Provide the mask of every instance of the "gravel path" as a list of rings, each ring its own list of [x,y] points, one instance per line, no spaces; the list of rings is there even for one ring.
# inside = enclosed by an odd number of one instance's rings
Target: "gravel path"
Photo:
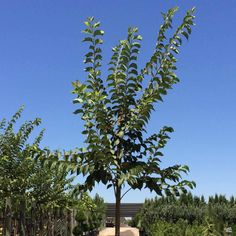
[[[121,236],[139,236],[139,230],[137,228],[125,227],[121,227]],[[102,230],[99,234],[99,236],[114,236],[115,234],[115,228],[106,228]]]

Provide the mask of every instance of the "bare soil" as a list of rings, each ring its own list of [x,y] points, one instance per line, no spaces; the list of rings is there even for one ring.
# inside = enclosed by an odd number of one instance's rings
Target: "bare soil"
[[[127,227],[121,227],[121,236],[139,236],[139,230],[137,228]],[[114,236],[115,234],[115,228],[111,228],[109,227],[107,228],[106,228],[101,231],[100,230],[99,236]]]

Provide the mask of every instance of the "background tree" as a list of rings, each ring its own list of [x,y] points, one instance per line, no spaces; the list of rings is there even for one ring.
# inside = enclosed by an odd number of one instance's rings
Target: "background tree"
[[[67,207],[72,201],[68,192],[72,187],[71,183],[73,179],[69,177],[69,169],[61,168],[57,165],[51,166],[49,162],[43,164],[40,160],[47,160],[59,155],[58,152],[52,152],[48,149],[41,149],[39,145],[43,135],[43,130],[33,140],[32,133],[36,127],[40,126],[41,120],[38,118],[32,121],[25,121],[17,130],[17,122],[21,116],[24,107],[21,107],[8,122],[4,118],[0,123],[0,196],[2,200],[0,207],[3,211],[4,225],[3,230],[4,235],[10,235],[13,228],[12,218],[17,219],[18,230],[22,236],[27,235],[35,235],[38,230],[37,225],[44,218],[51,219],[52,209],[59,207]],[[30,219],[30,221],[27,228],[26,218]]]
[[[89,51],[85,56],[86,72],[88,72],[88,78],[85,83],[73,82],[74,92],[77,96],[73,103],[80,103],[81,107],[74,112],[80,114],[85,123],[85,128],[83,132],[86,136],[87,149],[80,149],[77,161],[78,172],[82,172],[86,179],[82,188],[91,190],[96,182],[101,182],[109,187],[113,187],[116,201],[116,236],[120,236],[120,202],[126,192],[122,194],[122,187],[126,184],[132,189],[138,189],[147,188],[161,195],[162,193],[179,195],[180,190],[184,192],[186,186],[193,187],[195,183],[181,180],[181,172],[188,172],[188,166],[175,165],[167,168],[160,168],[160,162],[163,155],[161,151],[165,146],[169,138],[169,133],[173,132],[172,127],[163,127],[159,132],[146,138],[146,127],[155,103],[161,101],[163,97],[172,86],[179,81],[175,73],[176,67],[176,55],[182,42],[182,36],[188,39],[193,23],[193,15],[194,9],[188,10],[182,22],[174,31],[166,32],[172,29],[172,19],[178,8],[176,6],[163,15],[163,22],[158,33],[157,42],[152,56],[143,69],[138,70],[137,60],[140,48],[140,42],[142,38],[138,33],[138,28],[129,28],[127,38],[119,41],[118,45],[113,48],[113,54],[109,63],[109,74],[106,79],[102,79],[101,74],[102,50],[100,46],[103,42],[101,38],[105,32],[99,28],[100,24],[91,17],[85,22],[86,28],[83,32],[87,35],[83,41],[89,43]]]
[[[81,236],[85,234],[86,233],[93,235],[93,233],[98,233],[99,228],[103,225],[105,216],[105,212],[106,208],[104,201],[97,193],[93,200],[87,193],[85,193],[80,196],[79,200],[76,205],[75,208],[77,211],[77,213],[75,217],[77,222],[77,226],[74,228],[73,232],[75,236]]]
[[[11,231],[12,204],[18,202],[19,209],[18,207],[20,226],[20,235],[25,235],[25,210],[26,190],[30,184],[29,177],[31,176],[33,168],[33,161],[29,157],[32,152],[32,146],[38,147],[38,145],[41,139],[42,133],[37,137],[32,145],[28,145],[28,140],[30,135],[34,129],[36,127],[40,124],[41,120],[37,118],[32,121],[27,121],[21,126],[17,132],[14,131],[14,126],[16,122],[20,117],[23,110],[22,106],[13,116],[11,120],[8,122],[4,119],[0,124],[0,184],[1,188],[0,192],[4,200],[5,198],[5,215],[4,213],[5,224],[4,231],[5,235],[9,235]]]

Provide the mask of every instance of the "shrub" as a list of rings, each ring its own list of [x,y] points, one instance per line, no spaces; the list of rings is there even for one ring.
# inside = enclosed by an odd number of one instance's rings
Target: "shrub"
[[[97,195],[96,195],[94,199],[92,199],[89,195],[85,193],[81,197],[78,203],[77,208],[77,213],[75,218],[77,222],[77,226],[74,228],[73,233],[76,236],[80,236],[85,234],[83,233],[87,233],[88,236],[91,232],[97,231],[102,225],[104,221],[105,217],[105,210],[106,210],[104,202],[102,198]]]

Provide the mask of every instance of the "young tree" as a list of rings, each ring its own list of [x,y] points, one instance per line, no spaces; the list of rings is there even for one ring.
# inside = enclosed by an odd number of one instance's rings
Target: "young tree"
[[[69,178],[69,171],[65,169],[61,168],[57,165],[49,166],[50,163],[42,165],[41,160],[47,160],[51,158],[55,155],[58,156],[58,153],[54,153],[47,149],[41,149],[39,146],[41,140],[43,136],[43,131],[31,142],[33,130],[40,125],[41,121],[38,117],[32,121],[26,121],[20,125],[18,131],[16,128],[17,123],[23,111],[23,107],[21,107],[8,122],[4,118],[0,123],[0,197],[2,201],[0,207],[4,213],[4,219],[3,236],[10,236],[13,227],[12,220],[14,214],[19,220],[19,226],[20,236],[28,235],[27,234],[26,216],[30,216],[32,226],[30,229],[32,235],[35,235],[36,231],[36,218],[39,219],[39,214],[42,219],[42,210],[48,210],[49,214],[52,208],[60,206],[65,207],[73,200],[69,199],[69,195],[66,191],[71,190],[73,178]]]
[[[140,48],[140,42],[142,38],[138,33],[138,28],[129,28],[127,38],[120,41],[113,49],[113,54],[110,61],[109,75],[106,79],[102,79],[101,74],[102,50],[100,46],[103,42],[101,38],[104,33],[100,28],[100,24],[91,17],[85,22],[86,28],[83,32],[87,35],[83,41],[89,43],[89,50],[85,57],[84,62],[86,66],[85,70],[88,74],[87,82],[81,83],[77,81],[73,82],[74,92],[77,96],[73,103],[80,103],[81,107],[74,112],[80,114],[85,123],[85,129],[82,133],[86,135],[87,150],[80,149],[76,160],[78,171],[86,176],[85,183],[80,188],[91,190],[96,182],[101,182],[109,188],[113,186],[116,202],[116,222],[115,235],[120,236],[120,206],[121,200],[126,193],[122,193],[123,186],[127,185],[132,189],[138,189],[147,188],[159,195],[163,193],[178,195],[180,191],[185,192],[185,187],[193,187],[194,183],[181,179],[181,173],[189,171],[187,166],[176,165],[166,168],[160,168],[160,162],[163,155],[161,151],[165,146],[173,129],[165,126],[157,133],[145,139],[146,127],[156,102],[162,101],[162,97],[179,81],[175,73],[176,67],[176,56],[179,52],[179,48],[182,43],[182,37],[189,38],[194,17],[194,9],[188,10],[181,23],[169,38],[167,31],[172,29],[172,18],[178,9],[176,6],[163,15],[163,23],[160,28],[153,54],[143,69],[138,70],[137,60]]]
[[[30,186],[30,177],[32,173],[34,166],[34,161],[30,158],[32,153],[32,147],[38,147],[43,133],[42,131],[39,135],[31,145],[27,142],[34,128],[38,126],[41,122],[41,120],[37,118],[32,121],[27,121],[21,125],[18,131],[14,131],[14,126],[17,121],[20,117],[23,110],[22,106],[13,116],[8,123],[4,118],[0,123],[0,195],[5,201],[5,220],[4,235],[10,235],[11,229],[12,205],[18,203],[19,215],[20,235],[25,235],[25,211],[27,194],[26,191]]]
[[[102,227],[104,222],[105,210],[106,205],[105,205],[104,201],[97,193],[93,200],[87,193],[85,193],[80,195],[80,198],[79,198],[75,207],[77,213],[75,217],[77,224],[73,231],[74,235],[77,236],[84,235],[84,233],[88,232],[92,233],[98,231],[100,227]]]

